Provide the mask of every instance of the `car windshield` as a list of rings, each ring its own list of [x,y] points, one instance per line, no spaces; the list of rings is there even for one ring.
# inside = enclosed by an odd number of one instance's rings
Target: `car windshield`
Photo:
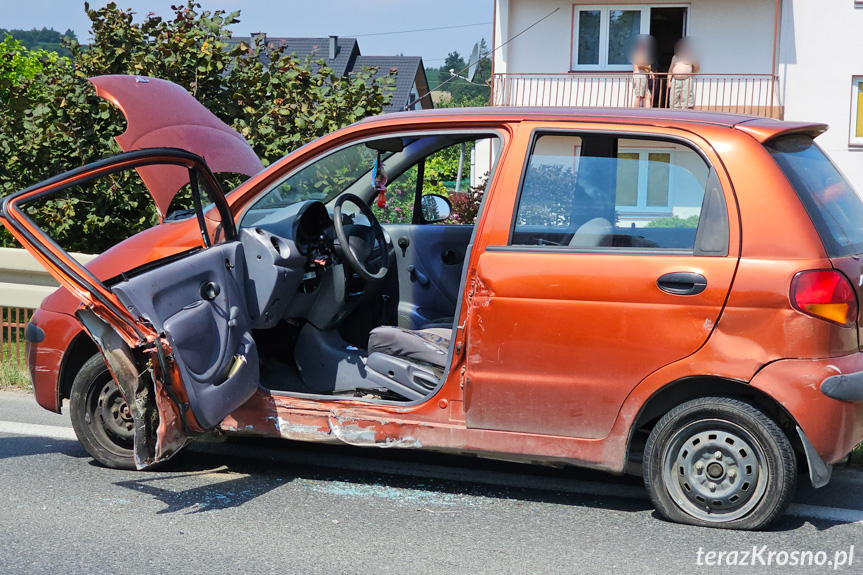
[[[841,257],[863,252],[863,202],[843,175],[811,137],[803,135],[793,135],[774,139],[764,145],[771,154],[795,190],[817,229],[829,257]]]
[[[251,210],[267,210],[281,208],[306,200],[318,200],[324,203],[328,203],[363,177],[370,174],[378,153],[363,144],[356,144],[330,154],[304,167],[272,189],[253,205]],[[382,159],[386,159],[391,154],[383,154]]]

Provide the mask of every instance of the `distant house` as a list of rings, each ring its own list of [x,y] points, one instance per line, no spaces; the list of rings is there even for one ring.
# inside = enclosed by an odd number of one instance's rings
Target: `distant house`
[[[251,46],[258,37],[262,36],[269,47],[276,48],[286,46],[286,53],[295,54],[300,60],[310,56],[314,59],[324,59],[327,65],[339,76],[348,76],[361,72],[364,67],[377,69],[375,77],[383,77],[392,70],[396,71],[396,85],[389,104],[383,108],[385,113],[401,111],[408,109],[429,109],[434,108],[422,58],[417,56],[369,56],[361,55],[357,39],[332,36],[325,38],[279,37],[270,37],[262,33],[257,33],[250,37],[234,36],[231,43],[245,42]]]
[[[677,39],[691,35],[700,53],[701,71],[693,80],[694,109],[733,112],[797,121],[817,121],[829,124],[832,129],[817,139],[859,191],[863,191],[863,69],[860,58],[859,31],[863,26],[863,0],[686,0],[679,2],[636,0],[494,0],[493,104],[523,106],[577,106],[624,107],[632,105],[632,75],[625,48],[634,34],[651,34],[656,40],[658,73],[653,105],[668,106],[665,78]]]

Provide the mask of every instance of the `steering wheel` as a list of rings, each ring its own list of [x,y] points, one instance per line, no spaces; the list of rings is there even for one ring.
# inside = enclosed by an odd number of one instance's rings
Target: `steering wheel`
[[[382,227],[368,204],[355,194],[349,193],[343,193],[336,200],[333,210],[333,222],[336,236],[339,243],[337,249],[339,254],[358,275],[370,282],[382,280],[388,272],[387,264],[389,257],[386,237]],[[349,236],[345,231],[342,219],[342,206],[347,200],[357,206],[370,223],[367,229],[370,233],[365,237],[355,234]],[[371,273],[367,268],[365,263],[373,251],[375,242],[380,246],[382,263],[377,273]]]

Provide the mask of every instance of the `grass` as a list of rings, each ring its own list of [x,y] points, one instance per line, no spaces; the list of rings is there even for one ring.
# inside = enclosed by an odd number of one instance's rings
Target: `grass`
[[[25,362],[18,363],[15,359],[14,350],[4,345],[3,352],[3,356],[0,360],[0,389],[7,389],[32,390],[29,373]],[[24,346],[22,343],[20,351],[23,360],[24,354]]]
[[[863,442],[852,451],[851,456],[850,462],[852,465],[859,466],[863,467]]]

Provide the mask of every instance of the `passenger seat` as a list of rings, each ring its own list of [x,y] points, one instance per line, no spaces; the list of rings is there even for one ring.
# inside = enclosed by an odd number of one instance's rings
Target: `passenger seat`
[[[436,327],[413,330],[390,326],[382,326],[372,330],[369,337],[366,367],[369,381],[411,400],[423,399],[435,390],[446,368],[452,331],[451,321],[446,328]]]

